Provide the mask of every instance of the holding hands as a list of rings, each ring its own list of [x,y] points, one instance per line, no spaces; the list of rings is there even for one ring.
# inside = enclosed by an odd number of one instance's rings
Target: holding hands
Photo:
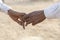
[[[28,14],[24,13],[17,12],[12,10],[9,10],[8,13],[9,15],[14,21],[23,26],[24,30],[26,28],[24,27],[31,23],[33,24],[31,25],[35,25],[41,22],[46,18],[44,14],[44,11],[43,10],[37,11],[32,12]],[[26,25],[25,23],[26,21]]]
[[[35,25],[41,22],[46,18],[44,14],[44,11],[43,10],[39,11],[35,11],[30,13],[26,15],[25,14],[23,18],[26,23],[26,26],[31,23],[33,24],[31,25]]]

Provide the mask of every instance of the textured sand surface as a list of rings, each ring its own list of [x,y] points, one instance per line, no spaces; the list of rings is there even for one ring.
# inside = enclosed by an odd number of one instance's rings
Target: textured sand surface
[[[22,26],[19,25],[15,22],[7,15],[4,13],[0,12],[0,40],[60,40],[60,20],[58,19],[47,19],[41,23],[37,24],[38,25],[33,26],[30,24],[27,26],[25,30],[23,30]],[[52,4],[53,3],[49,3],[49,1],[47,5],[47,3],[41,3],[43,4],[39,3],[34,4],[30,5],[32,4],[28,5],[22,5],[24,4],[20,5],[10,5],[13,9],[20,12],[24,12],[28,13],[33,11],[43,9]]]

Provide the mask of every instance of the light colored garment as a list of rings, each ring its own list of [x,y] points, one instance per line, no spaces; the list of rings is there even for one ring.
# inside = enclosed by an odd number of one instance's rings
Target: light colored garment
[[[49,7],[44,9],[45,16],[48,18],[60,18],[60,3],[56,3],[54,4]]]
[[[8,12],[9,8],[10,9],[12,8],[2,2],[2,0],[0,0],[0,9],[5,12]]]
[[[2,3],[2,0],[0,0],[0,3]]]

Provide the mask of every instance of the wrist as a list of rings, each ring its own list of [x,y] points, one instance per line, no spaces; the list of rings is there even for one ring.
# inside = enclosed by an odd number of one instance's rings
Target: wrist
[[[46,16],[43,11],[44,18],[46,19]]]
[[[41,14],[40,14],[43,19],[46,19],[46,17],[44,13],[44,10],[41,10]]]
[[[15,14],[15,11],[11,9],[9,9],[8,12],[8,14],[13,14],[11,15]]]

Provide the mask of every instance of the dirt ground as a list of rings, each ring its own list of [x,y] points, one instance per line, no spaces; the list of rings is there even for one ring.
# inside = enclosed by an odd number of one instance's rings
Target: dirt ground
[[[60,19],[47,19],[41,23],[37,24],[38,25],[33,26],[30,24],[27,26],[25,30],[22,28],[23,27],[19,25],[15,22],[7,15],[5,14],[7,13],[0,12],[0,40],[60,40],[60,30],[59,32],[60,28]],[[24,12],[28,13],[33,11],[43,9],[47,7],[53,3],[47,2],[49,3],[41,3],[29,4],[30,5],[26,4],[12,5],[10,5],[13,9],[20,12]]]

